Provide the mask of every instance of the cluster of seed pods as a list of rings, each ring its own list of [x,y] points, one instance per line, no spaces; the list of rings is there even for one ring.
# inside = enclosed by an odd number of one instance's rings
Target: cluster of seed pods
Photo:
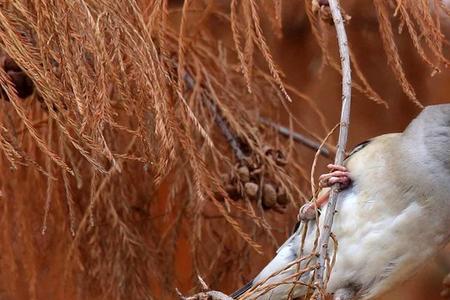
[[[285,207],[289,203],[289,199],[285,189],[282,185],[276,182],[269,173],[265,171],[263,164],[256,162],[256,159],[249,158],[241,161],[234,166],[234,168],[230,174],[223,174],[222,178],[225,189],[231,199],[236,200],[244,199],[246,198],[252,201],[256,201],[265,209],[271,209],[277,206]],[[287,164],[284,154],[281,150],[275,150],[269,147],[266,147],[263,152],[267,156],[275,162],[278,166],[283,167]]]

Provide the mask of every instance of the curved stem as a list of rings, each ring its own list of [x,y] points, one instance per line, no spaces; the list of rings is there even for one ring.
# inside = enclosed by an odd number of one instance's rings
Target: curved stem
[[[342,106],[339,138],[335,160],[335,164],[342,165],[344,159],[347,140],[350,114],[351,94],[351,70],[347,36],[338,0],[328,0],[334,23],[336,30],[341,61],[342,75]],[[326,286],[324,277],[326,261],[328,256],[328,246],[334,215],[336,211],[337,196],[340,188],[339,184],[334,184],[332,187],[323,225],[321,227],[321,232],[319,242],[319,247],[318,269],[315,276],[315,281],[318,287],[323,290]],[[328,270],[329,275],[332,270]]]

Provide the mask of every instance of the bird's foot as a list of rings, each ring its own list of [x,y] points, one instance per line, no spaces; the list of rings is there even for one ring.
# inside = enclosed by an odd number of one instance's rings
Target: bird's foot
[[[341,190],[342,189],[344,189],[350,185],[351,181],[350,174],[347,169],[343,166],[332,164],[328,164],[327,167],[330,171],[329,173],[323,174],[319,177],[319,186],[322,188],[330,187],[334,184],[336,183],[340,183]]]
[[[316,206],[314,202],[309,202],[305,204],[299,209],[298,217],[297,215],[298,222],[299,221],[306,221],[311,220],[316,218]]]
[[[347,188],[351,182],[350,174],[346,168],[339,165],[330,164],[326,167],[331,171],[328,173],[324,174],[319,177],[319,186],[323,188],[330,187],[336,183],[340,183],[340,190]],[[297,217],[299,221],[303,221],[312,220],[316,218],[316,207],[320,208],[328,201],[329,195],[328,191],[321,196],[314,202],[310,202],[305,204],[300,208],[299,213]]]

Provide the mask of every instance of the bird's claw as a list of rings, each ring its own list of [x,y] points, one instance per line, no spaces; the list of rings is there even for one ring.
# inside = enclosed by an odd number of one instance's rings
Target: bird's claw
[[[330,164],[326,167],[330,169],[329,173],[321,175],[319,178],[319,183],[320,187],[324,188],[329,187],[336,183],[340,183],[340,189],[344,189],[349,186],[351,182],[350,175],[349,171],[345,167],[338,165]],[[297,217],[299,221],[303,221],[312,220],[316,218],[316,207],[320,208],[328,201],[329,191],[319,197],[316,201],[307,203],[303,205],[300,209]]]
[[[340,183],[340,189],[344,189],[350,185],[351,181],[350,174],[346,168],[339,165],[330,164],[326,167],[330,169],[329,173],[321,175],[319,178],[319,183],[320,187],[324,188],[329,187],[336,183]],[[312,220],[316,218],[316,207],[320,208],[328,201],[329,191],[328,191],[317,199],[316,201],[307,203],[303,205],[300,209],[297,217],[299,221]]]
[[[297,217],[298,221],[307,221],[312,220],[316,218],[316,209],[315,204],[314,202],[311,202],[304,204],[299,210],[298,216]]]
[[[330,171],[329,173],[324,174],[319,177],[319,186],[322,188],[330,187],[336,183],[340,183],[341,187],[341,189],[344,189],[350,185],[351,181],[350,174],[347,169],[347,168],[344,167],[339,165],[330,164],[326,167],[331,170]]]

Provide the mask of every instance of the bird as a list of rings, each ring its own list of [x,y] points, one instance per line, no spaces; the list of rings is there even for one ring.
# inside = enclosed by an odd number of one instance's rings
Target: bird
[[[450,234],[450,103],[426,106],[410,123],[403,132],[385,134],[371,139],[357,146],[349,155],[341,166],[329,165],[331,172],[321,176],[320,181],[324,188],[316,203],[305,204],[299,212],[303,220],[298,224],[294,232],[278,250],[276,255],[255,278],[229,297],[236,299],[293,299],[304,296],[307,291],[305,285],[289,283],[279,284],[298,270],[306,268],[306,260],[290,266],[296,259],[312,253],[318,225],[315,216],[315,204],[320,209],[327,200],[330,185],[337,182],[341,184],[332,231],[338,242],[337,250],[331,242],[328,251],[336,251],[335,263],[330,274],[327,266],[324,271],[330,276],[325,291],[335,300],[374,299],[413,276],[423,264],[449,242]],[[313,272],[309,271],[299,276],[298,280],[307,283],[312,280]],[[318,218],[319,224],[323,224],[326,208],[324,206]],[[313,256],[312,263],[316,260],[318,256]],[[303,237],[304,241],[302,249],[300,245]],[[255,292],[259,284],[259,293]]]

